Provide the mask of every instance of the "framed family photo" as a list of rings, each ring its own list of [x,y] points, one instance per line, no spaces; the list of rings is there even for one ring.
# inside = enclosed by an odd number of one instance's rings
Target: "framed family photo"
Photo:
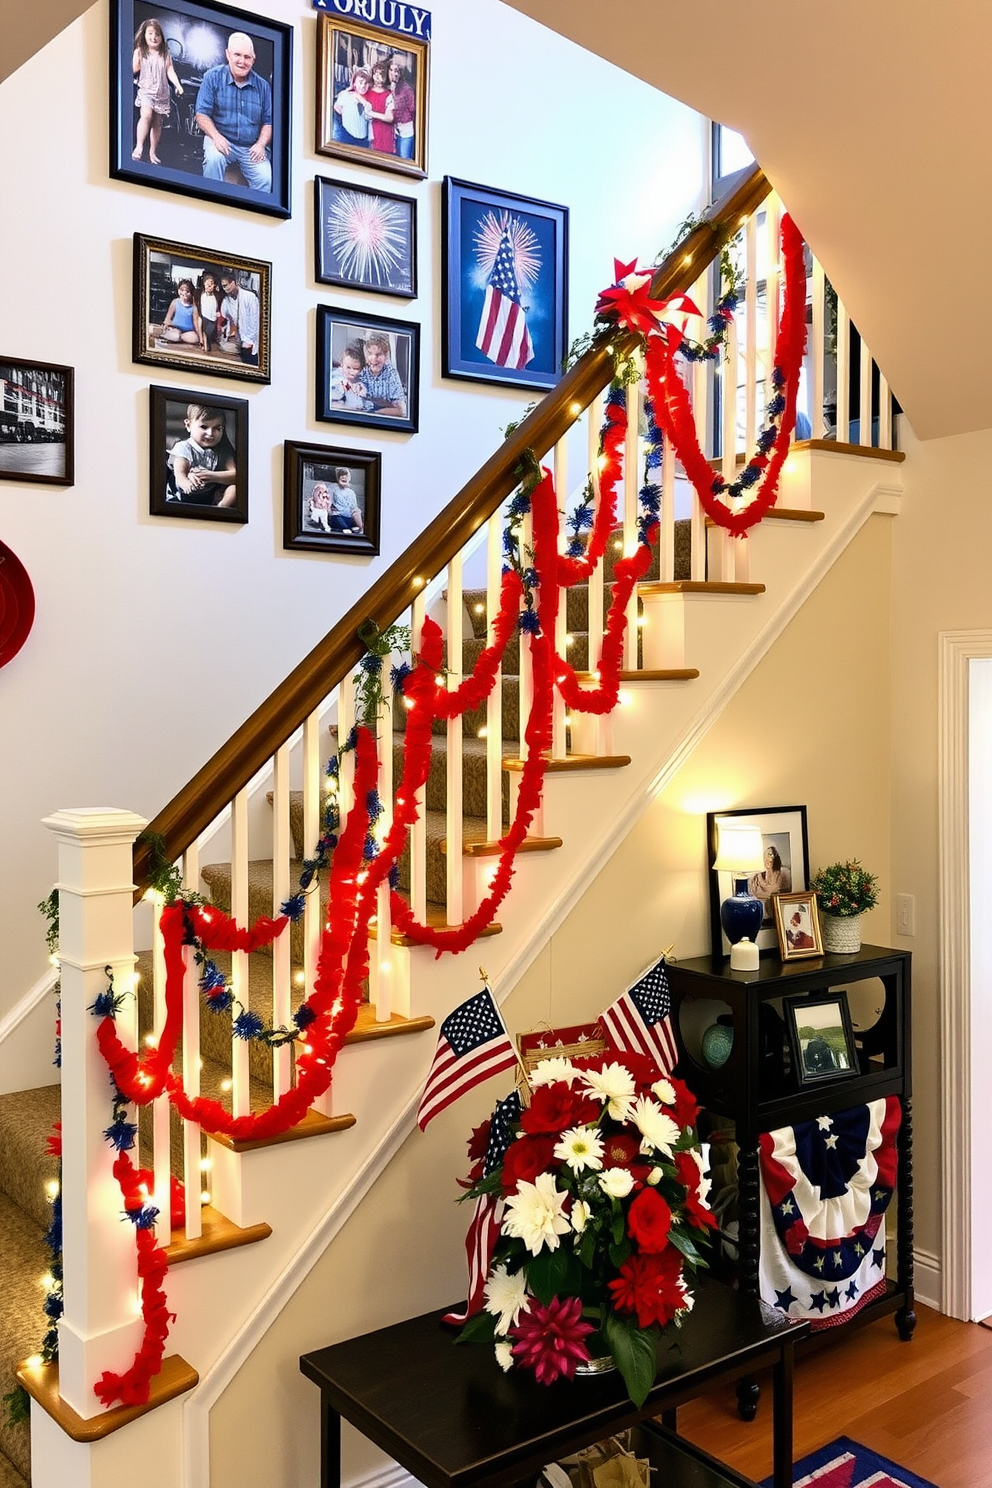
[[[271,265],[266,262],[134,234],[132,353],[134,361],[262,383],[270,383]]]
[[[442,242],[442,375],[546,391],[560,380],[567,342],[568,208],[445,177],[443,192],[444,232]]]
[[[322,446],[289,441],[285,442],[284,489],[284,549],[330,553],[344,553],[374,556],[380,552],[381,456],[378,452]]]
[[[720,923],[720,905],[735,892],[731,872],[714,869],[719,848],[721,825],[755,828],[761,834],[761,859],[748,874],[748,893],[762,901],[764,914],[757,940],[759,951],[774,951],[778,944],[773,900],[775,896],[805,890],[809,882],[806,806],[746,808],[707,813],[707,835],[710,870],[711,951],[714,959],[730,955],[730,944]]]
[[[815,891],[801,891],[776,895],[773,904],[780,955],[783,961],[788,961],[823,955],[823,947]]]
[[[164,8],[148,0],[112,0],[110,77],[111,177],[282,217],[290,217],[292,27],[218,3],[201,3],[197,0],[167,0]]]
[[[349,423],[378,429],[389,428],[406,432],[417,432],[419,413],[419,324],[365,315],[361,311],[319,306],[317,310],[316,417],[320,421]]]
[[[801,1085],[814,1084],[823,1080],[844,1078],[860,1072],[846,992],[842,990],[820,997],[785,999],[784,1007],[794,1067]]]
[[[242,524],[248,522],[248,400],[152,385],[150,391],[150,514]]]
[[[321,13],[318,18],[316,153],[422,178],[427,174],[427,142],[429,43]]]
[[[315,277],[318,282],[412,299],[417,293],[416,250],[416,200],[350,183],[319,177],[315,178]]]
[[[5,357],[0,353],[0,479],[69,486],[74,480],[73,369],[67,366]]]

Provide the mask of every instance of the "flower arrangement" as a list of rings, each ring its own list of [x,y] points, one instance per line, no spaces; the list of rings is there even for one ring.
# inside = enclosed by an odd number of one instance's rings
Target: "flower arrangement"
[[[816,892],[818,907],[823,914],[836,917],[848,917],[860,914],[875,907],[879,899],[877,877],[866,870],[856,858],[845,862],[838,862],[819,870],[812,879],[811,888]]]
[[[493,1341],[501,1368],[528,1367],[543,1384],[571,1377],[594,1357],[607,1355],[620,1371],[634,1404],[642,1404],[656,1375],[656,1345],[663,1326],[680,1323],[692,1306],[689,1278],[705,1262],[696,1242],[717,1224],[706,1202],[707,1187],[694,1125],[699,1110],[689,1090],[642,1055],[612,1052],[589,1058],[546,1058],[529,1073],[527,1105],[512,1096],[471,1137],[467,1198],[490,1198],[502,1216],[489,1264],[483,1311],[470,1318],[458,1340]]]

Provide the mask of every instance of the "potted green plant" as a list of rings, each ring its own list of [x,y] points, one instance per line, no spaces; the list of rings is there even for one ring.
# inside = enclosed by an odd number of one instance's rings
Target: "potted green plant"
[[[817,871],[811,882],[821,917],[824,948],[828,953],[853,954],[861,947],[861,915],[878,904],[878,879],[856,859],[832,864]]]

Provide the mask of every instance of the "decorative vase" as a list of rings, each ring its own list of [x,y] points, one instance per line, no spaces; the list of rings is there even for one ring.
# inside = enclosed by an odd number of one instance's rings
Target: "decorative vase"
[[[617,1367],[612,1356],[608,1351],[601,1332],[597,1331],[587,1336],[585,1342],[590,1356],[587,1362],[577,1364],[575,1372],[577,1377],[587,1377],[615,1371]]]
[[[854,954],[861,948],[861,915],[841,916],[825,914],[822,920],[822,934],[824,949],[827,953],[840,954]]]

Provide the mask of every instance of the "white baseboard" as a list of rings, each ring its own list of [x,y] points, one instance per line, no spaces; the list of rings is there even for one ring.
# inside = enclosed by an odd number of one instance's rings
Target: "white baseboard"
[[[932,1253],[915,1249],[914,1254],[915,1280],[915,1297],[921,1303],[938,1311],[942,1311],[943,1288],[940,1261],[939,1257]]]

